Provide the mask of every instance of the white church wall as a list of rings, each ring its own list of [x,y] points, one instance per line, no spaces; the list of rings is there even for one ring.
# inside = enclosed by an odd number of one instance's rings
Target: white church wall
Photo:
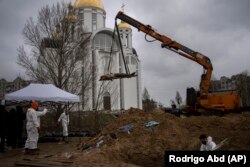
[[[138,86],[140,82],[141,81],[137,78],[141,76],[139,74],[138,77],[128,78],[124,79],[124,109],[128,109],[132,107],[135,108],[141,108],[140,103],[138,98],[140,98],[140,92],[138,90],[139,87]],[[130,73],[137,72],[137,69],[136,64],[131,64],[132,57],[130,56],[129,55],[130,60],[129,61],[128,67],[130,71]]]
[[[137,76],[138,74],[137,81],[137,88],[138,94],[137,95],[138,105],[140,109],[144,108],[142,106],[142,86],[141,82],[142,84],[141,73],[141,65],[140,61],[138,61],[138,65]]]
[[[119,80],[105,81],[99,81],[101,75],[107,74],[107,66],[109,62],[110,53],[101,50],[97,50],[95,51],[96,55],[97,69],[98,69],[97,73],[96,84],[96,88],[97,86],[96,93],[98,99],[98,93],[99,95],[99,102],[98,100],[99,105],[98,109],[102,110],[103,108],[103,96],[107,91],[111,96],[111,110],[116,110],[120,109],[120,91],[119,93],[120,88],[119,84]],[[111,68],[111,72],[117,73],[119,67],[118,64],[118,53],[115,53],[111,55],[112,59],[112,60],[110,68]],[[101,91],[100,89],[101,87]]]
[[[90,56],[92,60],[92,66],[97,70],[95,78],[92,82],[91,88],[85,94],[89,99],[87,103],[84,108],[86,110],[90,109],[90,110],[94,109],[97,102],[99,88],[103,82],[99,81],[101,75],[103,75],[107,69],[103,65],[103,56],[108,55],[110,50],[109,48],[107,42],[103,46],[101,41],[97,42],[98,48],[96,48],[94,41],[93,43],[94,38],[99,34],[105,34],[112,37],[113,30],[105,27],[106,12],[98,8],[82,7],[79,11],[81,10],[84,14],[83,19],[84,23],[83,28],[89,32],[92,32],[91,43],[91,50]],[[103,109],[103,95],[106,91],[110,93],[111,97],[111,110],[128,109],[131,107],[138,108],[142,108],[141,93],[141,83],[140,66],[139,68],[138,77],[123,79],[116,79],[112,81],[106,85],[105,90],[99,98],[99,109]],[[125,52],[125,56],[134,56],[132,52],[132,29],[124,29],[122,34],[125,38],[122,39],[123,43],[127,43],[124,47]],[[112,62],[112,68],[111,72],[114,73],[125,72],[122,58],[120,55],[120,52],[116,52],[112,57],[114,58]],[[93,13],[96,13],[97,20],[96,25],[97,30],[93,29],[93,24],[92,19]],[[130,72],[134,72],[137,71],[136,66],[130,64],[129,67]],[[107,83],[110,81],[104,81]]]

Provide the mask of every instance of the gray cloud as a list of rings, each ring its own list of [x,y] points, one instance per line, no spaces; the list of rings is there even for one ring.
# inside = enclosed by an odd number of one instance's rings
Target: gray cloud
[[[16,63],[17,61],[17,53],[16,49],[24,43],[22,35],[22,30],[28,18],[32,17],[36,18],[38,11],[43,5],[50,4],[54,3],[49,0],[38,1],[30,0],[21,1],[13,0],[2,0],[0,3],[0,22],[1,20],[0,29],[0,55],[1,59],[0,70],[0,78],[5,78],[10,81],[14,79],[17,75],[21,74],[20,70]]]
[[[209,57],[213,64],[214,68],[213,75],[218,78],[224,75],[229,76],[239,73],[245,70],[250,70],[248,48],[250,45],[250,24],[249,20],[250,12],[250,0],[197,0],[174,0],[176,1],[168,0],[122,0],[102,0],[107,14],[106,25],[110,28],[114,28],[114,17],[121,8],[122,3],[125,3],[125,12],[130,16],[145,24],[149,24],[155,28],[159,33],[166,35],[184,45]],[[152,98],[169,106],[169,100],[174,98],[178,89],[184,99],[186,87],[193,87],[198,88],[200,76],[202,72],[202,67],[196,63],[186,59],[170,51],[161,48],[159,42],[149,43],[144,40],[144,34],[133,28],[133,45],[137,51],[142,64],[143,86],[147,87]],[[40,8],[46,4],[52,4],[58,2],[49,0],[38,1],[30,0],[21,1],[13,0],[0,0],[0,55],[1,59],[0,64],[0,78],[4,77],[7,79],[14,79],[20,70],[16,63],[17,52],[16,51],[17,47],[23,44],[23,40],[21,32],[27,19],[31,16],[36,17]]]

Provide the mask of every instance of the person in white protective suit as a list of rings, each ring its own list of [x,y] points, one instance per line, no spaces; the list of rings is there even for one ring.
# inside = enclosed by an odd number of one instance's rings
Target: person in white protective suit
[[[64,111],[60,116],[58,120],[58,124],[59,123],[61,122],[63,130],[63,142],[64,140],[67,144],[68,142],[68,130],[69,120],[69,116],[68,111]]]
[[[25,152],[27,153],[31,153],[38,150],[37,147],[37,143],[39,138],[40,120],[40,116],[44,115],[47,113],[47,109],[44,109],[44,111],[40,112],[37,111],[39,106],[37,102],[33,102],[32,101],[30,109],[29,107],[26,114],[26,121],[27,139],[25,145]]]
[[[32,102],[30,108],[28,108],[26,115],[26,121],[27,139],[25,145],[25,149],[26,153],[29,153],[31,151],[35,151],[37,148],[38,133],[39,129],[40,128],[39,123],[37,119],[36,111],[38,108],[38,103],[34,102]]]
[[[213,141],[211,136],[207,136],[206,134],[201,134],[199,138],[202,144],[200,148],[200,151],[212,151],[216,149],[216,145],[214,141]]]

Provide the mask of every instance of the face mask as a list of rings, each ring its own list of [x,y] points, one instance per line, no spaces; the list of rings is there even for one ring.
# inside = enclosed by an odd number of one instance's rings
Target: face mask
[[[206,141],[202,141],[201,140],[202,144],[206,145]]]

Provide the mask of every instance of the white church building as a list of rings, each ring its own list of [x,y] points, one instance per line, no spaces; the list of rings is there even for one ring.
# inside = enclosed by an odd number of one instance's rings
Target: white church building
[[[74,6],[77,16],[78,26],[91,34],[89,52],[88,54],[92,64],[95,66],[96,72],[91,82],[92,86],[81,98],[89,98],[86,104],[79,106],[85,107],[81,110],[110,110],[114,111],[123,109],[136,108],[142,109],[141,74],[141,65],[136,51],[132,45],[132,29],[127,23],[121,22],[118,25],[120,37],[124,54],[124,60],[120,50],[118,40],[113,40],[113,32],[114,30],[105,26],[106,16],[106,12],[103,4],[101,0],[76,0],[73,6]],[[101,75],[105,74],[109,71],[113,73],[126,73],[124,65],[125,61],[131,74],[135,72],[137,76],[130,78],[115,79],[111,81],[99,81]]]

